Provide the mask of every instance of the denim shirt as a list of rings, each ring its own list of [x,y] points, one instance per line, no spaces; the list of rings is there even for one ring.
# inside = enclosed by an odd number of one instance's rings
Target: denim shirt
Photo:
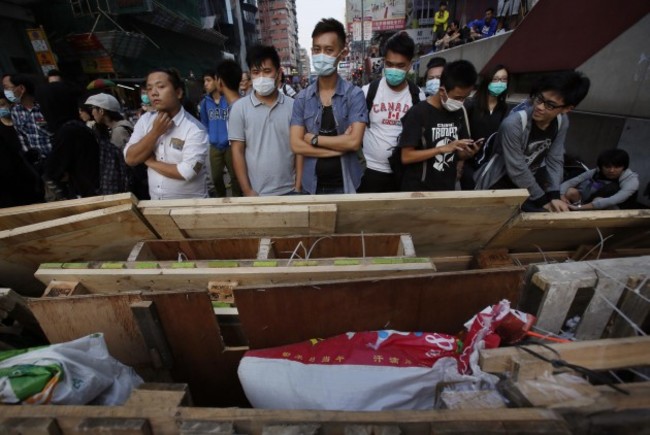
[[[368,114],[364,95],[362,90],[337,75],[337,80],[335,92],[332,98],[332,107],[338,135],[343,135],[349,126],[356,122],[368,123]],[[294,101],[293,112],[290,125],[303,126],[307,133],[318,134],[320,130],[322,119],[322,106],[317,87],[318,80],[301,92]],[[347,152],[341,156],[341,161],[344,189],[344,193],[355,193],[360,183],[362,172],[362,168],[356,152]],[[318,158],[305,156],[303,169],[302,184],[303,189],[313,195],[317,188],[316,165]]]

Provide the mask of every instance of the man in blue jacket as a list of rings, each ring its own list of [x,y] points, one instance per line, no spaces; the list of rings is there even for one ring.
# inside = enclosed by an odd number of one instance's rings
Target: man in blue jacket
[[[290,136],[292,152],[304,158],[302,185],[304,191],[311,194],[355,193],[361,181],[362,169],[357,153],[361,146],[368,117],[368,113],[363,91],[337,75],[337,64],[347,55],[345,30],[342,24],[334,18],[320,20],[312,34],[312,62],[319,79],[299,94],[295,99],[291,121]]]
[[[205,95],[200,104],[200,120],[208,132],[210,147],[210,156],[211,175],[215,188],[217,197],[227,197],[227,192],[224,177],[224,168],[227,167],[231,178],[232,192],[233,196],[241,196],[241,191],[236,179],[232,163],[232,154],[228,138],[227,124],[228,118],[228,103],[217,88],[217,81],[216,70],[207,70],[203,75]]]
[[[497,25],[497,21],[494,17],[494,12],[493,8],[489,8],[485,10],[485,15],[484,19],[477,19],[472,21],[467,24],[467,26],[470,30],[470,40],[474,41],[475,40],[481,39],[493,36],[496,32]]]

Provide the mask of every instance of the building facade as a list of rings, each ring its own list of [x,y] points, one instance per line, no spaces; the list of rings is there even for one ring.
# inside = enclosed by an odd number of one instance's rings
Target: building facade
[[[298,41],[298,26],[295,0],[258,0],[258,6],[259,10],[258,15],[258,31],[261,43],[267,45],[273,45],[277,50],[281,60],[281,65],[287,75],[294,76],[300,74],[302,66]]]

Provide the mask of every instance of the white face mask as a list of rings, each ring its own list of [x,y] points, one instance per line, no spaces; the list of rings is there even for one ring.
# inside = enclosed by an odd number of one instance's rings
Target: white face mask
[[[12,103],[14,103],[19,102],[20,98],[18,98],[15,94],[13,90],[4,90],[4,94],[7,99],[8,100]]]
[[[460,110],[463,106],[463,102],[453,99],[449,98],[448,94],[447,93],[445,89],[445,94],[447,94],[447,101],[443,101],[441,98],[441,103],[444,108],[448,111],[453,112]]]
[[[440,79],[438,78],[434,78],[426,81],[425,92],[429,94],[429,95],[433,95],[437,94],[440,86]]]
[[[273,93],[276,88],[275,82],[275,78],[263,77],[258,77],[253,80],[253,88],[259,95],[264,96],[268,96]]]
[[[335,65],[338,55],[334,57],[322,53],[317,55],[313,55],[312,60],[315,72],[320,76],[328,76],[332,74],[337,70]]]

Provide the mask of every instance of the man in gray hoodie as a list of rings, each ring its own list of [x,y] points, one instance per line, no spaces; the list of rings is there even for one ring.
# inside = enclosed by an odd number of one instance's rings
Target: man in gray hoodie
[[[560,185],[562,181],[563,169],[564,144],[569,123],[567,114],[584,99],[588,92],[590,83],[589,79],[579,72],[570,71],[543,76],[533,88],[530,100],[515,108],[500,126],[496,139],[494,156],[476,174],[476,190],[524,188],[528,189],[530,196],[522,206],[522,211],[569,211],[568,205],[560,199]]]

